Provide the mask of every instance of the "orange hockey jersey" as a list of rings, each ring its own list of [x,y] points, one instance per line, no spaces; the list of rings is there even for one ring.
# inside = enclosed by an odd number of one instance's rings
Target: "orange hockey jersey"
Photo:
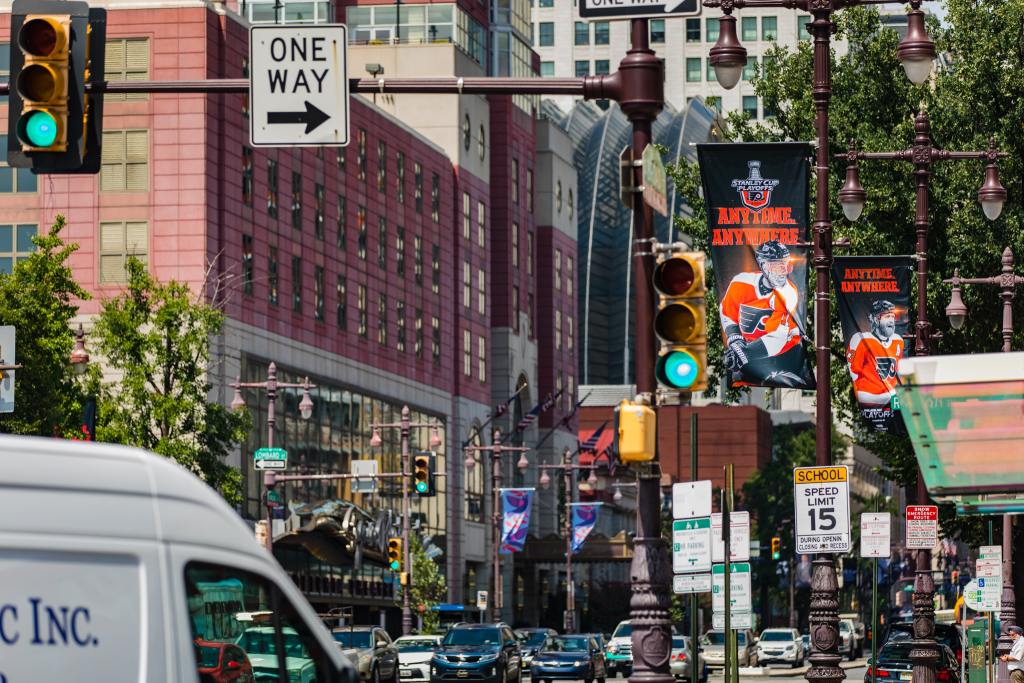
[[[887,342],[883,342],[870,332],[859,332],[851,338],[847,354],[850,371],[858,398],[862,403],[875,397],[874,403],[888,403],[897,383],[898,363],[904,352],[904,339],[898,334],[894,334]]]
[[[733,278],[720,304],[720,313],[723,331],[731,325],[737,326],[747,343],[762,339],[770,356],[780,355],[799,343],[801,334],[797,323],[796,312],[799,301],[799,294],[794,284],[788,280],[782,288],[765,291],[760,286],[761,275],[760,271],[740,273]]]

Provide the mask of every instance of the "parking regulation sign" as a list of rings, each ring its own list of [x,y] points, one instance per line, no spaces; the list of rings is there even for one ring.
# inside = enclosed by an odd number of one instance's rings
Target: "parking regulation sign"
[[[710,571],[712,562],[711,540],[711,521],[709,517],[674,520],[672,537],[673,545],[673,573],[706,572]]]
[[[938,507],[933,505],[908,505],[905,510],[906,524],[906,549],[931,549],[938,544]]]
[[[849,474],[847,466],[794,467],[794,498],[797,554],[805,554],[848,552],[851,548],[851,532],[849,494]]]

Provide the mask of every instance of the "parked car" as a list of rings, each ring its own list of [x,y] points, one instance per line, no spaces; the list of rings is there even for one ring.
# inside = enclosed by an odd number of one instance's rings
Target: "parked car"
[[[759,665],[774,662],[788,663],[794,668],[804,665],[805,654],[801,637],[797,629],[783,628],[773,628],[762,631],[757,644],[757,658]]]
[[[245,651],[232,643],[195,639],[194,644],[196,652],[197,668],[201,683],[255,683],[253,670]]]
[[[333,628],[332,635],[344,655],[356,666],[361,680],[376,683],[386,682],[395,683],[399,678],[398,663],[398,651],[385,629],[378,626],[349,626]]]
[[[605,683],[607,675],[605,656],[597,641],[588,634],[571,634],[547,639],[545,646],[534,657],[531,673],[531,683],[549,683],[554,680],[582,680],[586,683]]]
[[[912,681],[912,662],[910,658],[910,654],[913,644],[904,638],[888,642],[878,652],[877,666],[874,661],[869,661],[865,675],[864,683],[872,683],[872,670],[876,668],[877,680],[892,681]],[[940,644],[939,659],[936,663],[936,680],[945,683],[960,683],[960,667],[955,656],[949,647]]]
[[[962,659],[964,635],[960,624],[936,623],[934,637],[936,641],[950,648],[959,663]],[[913,638],[913,623],[894,623],[889,625],[882,646],[894,641]]]
[[[613,632],[606,648],[606,659],[609,677],[614,677],[617,673],[625,677],[631,674],[632,667],[632,646],[631,637],[632,631],[631,622],[627,620],[619,623]]]
[[[235,644],[244,650],[257,680],[277,680],[280,657],[274,626],[255,626],[246,629],[238,638]],[[296,630],[290,627],[283,627],[282,632],[284,646],[285,668],[290,683],[315,683],[317,680],[314,662]]]
[[[495,683],[521,683],[522,666],[519,642],[511,628],[505,624],[466,624],[451,628],[443,638],[431,661],[431,683],[445,681],[469,679],[475,681],[491,681]]]
[[[841,655],[845,654],[849,660],[853,660],[862,655],[862,649],[852,620],[848,619],[840,619],[838,626],[840,641],[838,650]]]
[[[603,652],[606,649],[609,639],[605,634],[601,633],[588,633],[588,635],[594,638],[602,649]]]
[[[557,636],[557,631],[549,628],[521,628],[515,630],[515,634],[520,640],[520,647],[524,669],[529,668],[536,653],[544,646],[550,638]]]
[[[398,652],[399,676],[402,682],[430,681],[430,662],[441,641],[441,637],[432,635],[418,635],[416,636],[403,636],[396,639],[394,645]]]
[[[725,633],[721,630],[709,630],[701,637],[701,645],[704,651],[704,658],[710,667],[725,667]],[[740,666],[756,666],[758,661],[752,633],[748,630],[736,630],[737,638],[737,659]]]
[[[810,638],[809,634],[802,634],[801,637],[801,641],[804,649],[805,657],[810,654],[811,648],[810,642]]]
[[[672,649],[670,659],[670,669],[673,676],[677,681],[692,681],[692,672],[695,661],[699,676],[699,680],[704,683],[708,680],[709,668],[699,647],[695,654],[691,639],[686,636],[673,635],[672,640]]]

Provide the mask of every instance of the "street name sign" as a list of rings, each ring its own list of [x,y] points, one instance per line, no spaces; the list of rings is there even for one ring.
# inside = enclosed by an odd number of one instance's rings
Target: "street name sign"
[[[663,216],[668,216],[668,210],[666,192],[666,171],[660,153],[655,145],[649,143],[642,152],[643,199],[646,204]]]
[[[673,551],[673,573],[706,572],[710,571],[712,562],[711,553],[711,520],[708,516],[699,518],[674,520],[672,537]]]
[[[852,548],[849,495],[849,474],[847,466],[794,467],[794,503],[795,509],[797,553],[807,554],[847,552]]]
[[[906,507],[906,549],[932,549],[938,542],[938,507],[933,505],[911,505]]]
[[[648,17],[656,18],[670,16],[693,15],[699,14],[701,5],[697,0],[579,0],[579,16],[584,19],[626,19]]]
[[[342,24],[300,25],[275,25],[255,25],[250,28],[250,138],[253,146],[345,146],[349,140],[349,90],[347,70],[347,27]]]
[[[711,516],[712,505],[712,482],[708,480],[674,483],[672,487],[673,519],[685,519]]]
[[[676,594],[686,594],[711,592],[712,588],[711,573],[702,573],[700,574],[678,574],[673,577],[673,592]]]
[[[750,517],[748,511],[735,511],[730,514],[730,562],[745,562],[750,560]],[[714,513],[711,517],[712,551],[712,563],[724,563],[724,540],[722,534],[722,514]]]
[[[862,558],[889,558],[891,553],[891,515],[887,512],[866,512],[861,514],[860,523],[860,554]]]
[[[730,615],[730,630],[736,630],[749,629],[753,628],[752,611],[733,611]],[[725,622],[724,613],[715,612],[713,615],[712,628],[720,630],[725,629]]]
[[[287,466],[287,451],[282,448],[259,448],[254,453],[254,468],[258,470],[273,469],[285,469]]]
[[[732,613],[750,611],[752,607],[751,596],[751,572],[749,563],[736,563],[730,565],[730,601]],[[712,602],[713,612],[724,612],[725,564],[715,564],[712,568]]]

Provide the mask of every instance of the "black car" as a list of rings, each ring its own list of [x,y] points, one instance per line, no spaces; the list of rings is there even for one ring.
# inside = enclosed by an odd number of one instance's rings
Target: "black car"
[[[913,644],[907,639],[899,639],[888,642],[878,653],[877,665],[871,660],[865,674],[864,683],[872,683],[872,674],[874,668],[878,680],[896,683],[900,681],[912,681],[912,663],[910,654]],[[939,659],[936,663],[936,681],[942,683],[960,683],[960,668],[956,658],[948,646],[939,644]]]
[[[452,627],[443,638],[431,661],[430,668],[430,683],[440,683],[446,681],[485,681],[493,683],[521,683],[522,669],[519,641],[509,626],[500,624],[463,624]]]
[[[548,639],[557,636],[557,632],[553,629],[547,628],[520,628],[515,630],[515,634],[520,640],[520,646],[524,669],[528,669],[531,665],[533,658],[540,649],[547,643]]]
[[[960,663],[963,655],[963,637],[962,628],[957,624],[946,624],[936,623],[934,637],[937,642],[948,647]],[[891,641],[896,641],[913,638],[913,624],[901,622],[891,624],[883,641],[883,646]]]
[[[531,668],[531,683],[549,683],[554,680],[582,680],[586,683],[604,683],[607,675],[604,652],[595,639],[588,634],[573,634],[553,638],[548,640],[546,645],[535,655]]]

